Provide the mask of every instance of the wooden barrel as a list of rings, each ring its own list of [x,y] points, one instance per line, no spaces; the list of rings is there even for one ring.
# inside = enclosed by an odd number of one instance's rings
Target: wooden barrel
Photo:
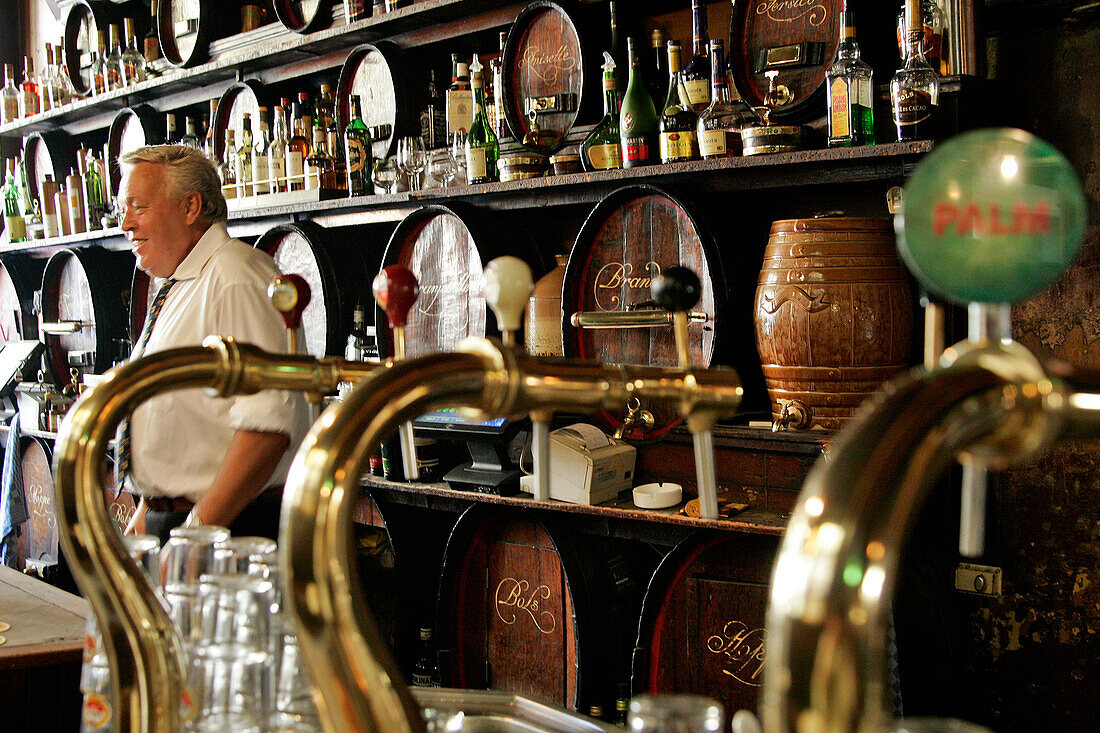
[[[273,4],[276,15],[283,26],[289,30],[304,34],[323,29],[331,25],[333,18],[333,4],[331,0],[274,0]]]
[[[27,559],[51,567],[59,561],[59,530],[54,502],[54,484],[52,472],[52,451],[48,442],[42,439],[23,437],[20,441],[22,453],[21,464],[28,519],[19,542],[18,559],[19,569],[24,569]]]
[[[618,683],[627,681],[633,622],[637,612],[639,566],[637,546],[605,537],[594,537],[568,532],[543,515],[476,504],[461,516],[449,538],[444,557],[437,608],[441,665],[445,685],[461,688],[508,690],[586,712],[593,703],[612,710]]]
[[[34,304],[34,294],[41,286],[42,274],[47,261],[43,258],[35,258],[24,254],[8,253],[0,261],[0,341],[5,342],[12,340],[32,340],[38,338],[38,327]]]
[[[488,262],[499,256],[510,254],[526,259],[537,279],[544,270],[540,254],[525,230],[468,206],[449,204],[422,207],[413,211],[400,222],[394,231],[383,256],[382,265],[401,264],[413,272],[419,281],[420,295],[409,316],[407,332],[407,353],[410,357],[452,350],[466,337],[498,334],[495,317],[486,306],[483,290],[483,271]],[[392,355],[392,337],[384,312],[377,307],[375,319],[380,352],[384,356]]]
[[[213,121],[215,153],[220,161],[224,155],[227,130],[233,129],[235,141],[239,145],[242,139],[243,115],[247,112],[251,118],[251,131],[254,137],[258,137],[260,118],[259,112],[260,106],[272,109],[266,87],[260,81],[247,80],[230,85],[222,95],[217,105]]]
[[[128,251],[112,251],[92,246],[78,249],[64,249],[51,256],[44,270],[42,280],[42,309],[39,327],[43,333],[47,364],[56,384],[63,387],[71,382],[69,371],[72,360],[82,362],[81,372],[101,373],[128,354],[120,353],[120,344],[127,336],[125,313],[130,299],[129,291],[135,257]],[[67,326],[71,330],[57,333]]]
[[[824,111],[826,73],[833,60],[839,41],[841,0],[816,0],[812,2],[761,2],[757,0],[734,0],[729,42],[730,76],[738,92],[752,106],[762,106],[764,96],[770,85],[765,74],[772,69],[778,71],[777,83],[786,86],[794,96],[791,102],[775,110],[771,120],[786,124],[808,122],[821,116]]]
[[[214,0],[160,0],[157,9],[157,29],[162,55],[172,66],[188,68],[208,60],[210,42],[237,32],[240,27],[239,12],[235,6],[229,7]]]
[[[109,2],[105,0],[74,0],[67,8],[63,31],[63,44],[66,54],[66,72],[78,96],[87,96],[92,92],[91,73],[92,53],[98,49],[98,31],[106,32],[112,23],[122,26],[124,18],[134,18],[136,32],[140,38],[146,33],[148,12],[144,4],[136,0],[127,0],[123,2]]]
[[[772,405],[773,418],[779,416],[781,400],[798,400],[811,409],[813,427],[839,429],[863,400],[909,364],[913,306],[909,275],[896,256],[892,221],[886,218],[827,218],[782,220],[773,223],[757,287],[755,313],[757,346]]]
[[[678,364],[672,327],[597,330],[576,328],[569,322],[575,312],[623,312],[650,303],[651,280],[669,266],[682,265],[696,272],[702,284],[702,296],[694,311],[707,314],[707,322],[689,325],[691,364],[704,367],[711,366],[723,327],[726,287],[722,266],[710,233],[700,217],[684,201],[659,188],[644,185],[619,188],[600,201],[581,226],[569,259],[563,281],[563,347],[565,356],[613,363],[667,366]],[[674,408],[656,404],[644,406],[654,412],[657,422],[649,437],[660,436],[680,420]],[[622,416],[604,413],[600,416],[609,426],[617,427]],[[638,432],[627,437],[645,437]]]
[[[579,119],[593,118],[591,100],[598,97],[591,88],[594,78],[585,74],[586,70],[598,79],[600,47],[588,40],[592,33],[582,29],[604,26],[590,14],[580,15],[575,4],[538,0],[527,5],[519,14],[509,30],[502,57],[505,118],[512,135],[519,142],[531,135],[531,110],[537,110],[538,139],[525,144],[532,149],[544,153],[556,151],[564,145],[566,136]]]
[[[39,185],[49,173],[55,181],[63,181],[69,170],[77,168],[76,148],[70,135],[62,130],[31,132],[23,140],[23,156],[27,171],[27,182],[34,200],[41,202]]]
[[[350,52],[341,68],[336,89],[337,112],[341,130],[350,122],[349,95],[355,94],[360,97],[363,121],[371,131],[373,160],[381,160],[396,152],[396,141],[400,136],[419,134],[419,117],[408,91],[412,86],[408,72],[409,66],[403,51],[394,43],[382,41],[374,44],[361,44]]]
[[[254,245],[272,256],[278,269],[285,274],[297,274],[305,278],[311,289],[311,299],[302,316],[306,350],[312,356],[343,356],[348,335],[351,331],[354,307],[360,302],[368,309],[373,299],[369,289],[371,280],[378,269],[378,260],[363,242],[355,241],[344,232],[331,231],[314,223],[305,221],[292,224],[276,225],[260,236]]]
[[[722,701],[728,716],[743,708],[755,711],[767,657],[765,623],[771,569],[777,545],[775,539],[713,532],[698,532],[679,543],[661,562],[650,581],[642,605],[632,667],[632,693],[696,693]]]
[[[108,167],[111,191],[118,192],[122,174],[119,162],[121,155],[147,145],[161,144],[163,140],[162,125],[159,113],[150,106],[142,104],[135,107],[121,109],[114,117],[109,128],[107,145]]]

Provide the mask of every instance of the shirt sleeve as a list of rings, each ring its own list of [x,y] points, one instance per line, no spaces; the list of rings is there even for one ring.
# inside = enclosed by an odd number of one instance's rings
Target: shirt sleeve
[[[249,282],[231,284],[221,288],[211,311],[212,332],[231,337],[236,341],[250,343],[273,353],[288,353],[288,346],[285,326],[266,294],[266,289]],[[307,419],[307,411],[304,395],[298,392],[278,390],[266,390],[253,395],[241,395],[230,398],[229,425],[232,429],[281,433],[287,435],[293,445],[304,435]]]

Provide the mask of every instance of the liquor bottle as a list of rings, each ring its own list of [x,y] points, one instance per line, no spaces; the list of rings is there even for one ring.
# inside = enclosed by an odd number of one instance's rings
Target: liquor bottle
[[[649,67],[645,73],[646,88],[655,104],[667,96],[668,73],[667,64],[666,38],[661,28],[655,28],[652,32],[650,38]]]
[[[55,76],[53,106],[57,108],[71,103],[76,95],[67,71],[66,51],[59,43],[55,48]]]
[[[369,17],[371,6],[369,0],[343,0],[345,16],[345,21],[349,23]]]
[[[653,101],[646,89],[641,60],[635,52],[633,38],[628,37],[627,42],[630,64],[630,75],[626,92],[620,108],[620,117],[619,121],[623,163],[623,168],[631,168],[651,164],[657,161],[659,126],[659,121]]]
[[[236,149],[235,132],[231,128],[226,130],[225,137],[225,143],[222,158],[218,166],[219,174],[221,179],[223,196],[227,199],[236,198],[238,190],[236,176]]]
[[[107,39],[106,31],[99,29],[98,34],[98,46],[91,66],[92,82],[92,96],[98,96],[106,93],[110,90],[108,62]]]
[[[499,140],[505,136],[507,129],[506,125],[505,108],[503,66],[503,55],[508,33],[501,31],[498,36],[498,46],[500,55],[490,62],[493,96],[490,119],[493,129]]]
[[[269,193],[279,193],[287,190],[286,175],[287,129],[284,106],[277,104],[274,108],[274,128],[271,143],[268,149],[269,187]]]
[[[109,24],[109,54],[106,61],[108,86],[109,91],[123,88],[122,65],[123,48],[118,24]]]
[[[237,193],[238,197],[252,196],[253,190],[253,171],[252,167],[253,137],[251,118],[251,114],[246,112],[242,114],[241,135],[240,143],[235,152],[236,177]]]
[[[39,113],[39,88],[37,79],[34,73],[33,62],[29,56],[24,56],[24,77],[21,85],[20,110],[22,116],[26,118]]]
[[[760,123],[758,116],[742,99],[733,97],[730,92],[724,59],[724,40],[715,38],[709,42],[712,74],[711,103],[698,118],[697,130],[701,156],[705,159],[737,156],[742,153],[742,141],[740,133],[743,127]]]
[[[2,116],[0,120],[4,123],[12,122],[18,119],[20,115],[20,92],[15,83],[15,75],[13,65],[5,62],[4,67],[5,83],[3,88],[0,92],[0,104],[2,104]]]
[[[301,118],[303,124],[304,134],[308,139],[312,139],[312,130],[314,125],[315,115],[313,106],[310,100],[310,96],[308,92],[298,92],[298,99],[296,117]]]
[[[66,179],[66,197],[68,204],[68,216],[71,234],[78,234],[86,232],[86,213],[83,188],[83,178],[78,172],[71,169]]]
[[[176,115],[173,113],[167,113],[166,118],[165,137],[164,139],[166,144],[179,144],[179,135]]]
[[[269,194],[270,186],[269,148],[271,143],[268,119],[268,108],[261,106],[259,112],[258,130],[251,152],[252,160],[251,164],[252,174],[252,191],[253,195]]]
[[[143,55],[146,61],[146,70],[148,74],[149,65],[161,57],[157,32],[157,12],[158,0],[151,0],[150,5],[150,19],[148,30],[143,39]]]
[[[628,62],[625,46],[625,34],[620,24],[616,0],[609,0],[608,6],[609,14],[609,28],[610,32],[609,45],[609,51],[616,68],[624,67]],[[626,84],[625,75],[619,74],[616,78],[616,91],[620,101],[625,92]]]
[[[146,62],[139,48],[133,18],[124,18],[124,24],[125,36],[127,40],[127,45],[121,56],[120,65],[120,73],[123,86],[130,86],[146,80],[145,70]]]
[[[345,130],[344,139],[346,156],[348,196],[361,196],[372,192],[372,184],[370,174],[372,167],[372,143],[368,128],[362,119],[361,112],[360,99],[358,95],[349,95],[349,107],[351,120]]]
[[[580,154],[582,165],[586,171],[622,168],[622,156],[619,126],[619,97],[616,83],[615,62],[611,54],[605,51],[603,68],[604,116],[580,145]]]
[[[474,114],[474,107],[473,94],[469,78],[469,66],[465,63],[459,62],[457,54],[452,54],[452,81],[446,96],[446,107],[447,133],[449,138],[458,131],[468,132],[472,126]]]
[[[692,60],[681,71],[682,82],[689,102],[694,111],[698,113],[707,108],[710,102],[711,67],[708,51],[708,36],[706,6],[703,0],[692,0],[693,52]]]
[[[4,205],[4,230],[10,242],[26,241],[27,237],[25,222],[21,206],[21,198],[16,183],[15,162],[14,158],[7,160],[5,184],[3,189]]]
[[[78,163],[83,180],[86,224],[88,232],[102,229],[102,218],[107,211],[103,181],[91,150],[82,150],[78,156]]]
[[[41,112],[49,112],[53,107],[53,97],[52,93],[54,66],[54,62],[53,48],[52,44],[45,44],[46,64],[40,77],[38,87],[38,105]]]
[[[920,7],[921,20],[923,27],[923,51],[926,59],[931,67],[938,73],[947,74],[947,63],[943,54],[946,20],[944,12],[936,0],[921,0]],[[905,2],[902,2],[897,17],[896,27],[899,54],[903,62],[907,55],[906,49],[905,18]]]
[[[423,627],[419,629],[420,646],[412,674],[413,685],[425,687],[441,687],[439,668],[436,649],[432,641],[432,628]]]
[[[440,96],[438,89],[435,69],[431,69],[428,86],[427,103],[420,115],[421,136],[425,139],[426,148],[430,150],[446,146],[448,142],[445,108]]]
[[[300,113],[300,104],[296,102],[293,106],[292,116],[294,127],[294,133],[288,141],[286,148],[285,161],[285,171],[287,182],[287,190],[292,191],[305,190],[305,160],[310,153],[310,142],[306,136],[305,122]]]
[[[333,160],[327,149],[327,133],[319,118],[315,124],[312,151],[305,161],[305,189],[310,190],[330,190],[335,189]]]
[[[321,125],[327,129],[331,126],[335,125],[336,112],[335,107],[335,102],[332,93],[331,85],[327,82],[320,85],[320,95],[316,101],[314,108],[314,116],[315,120],[319,120]]]
[[[347,180],[346,175],[346,163],[342,133],[337,122],[337,110],[330,83],[322,83],[321,88],[321,94],[317,103],[317,124],[322,125],[325,133],[327,152],[331,161],[332,171],[327,188],[340,191],[346,191]]]
[[[891,98],[893,118],[898,131],[898,141],[931,139],[934,135],[939,92],[939,77],[926,60],[922,51],[924,33],[920,12],[920,0],[906,0],[907,55],[904,63],[891,80]]]
[[[216,152],[214,129],[212,122],[216,117],[216,111],[219,100],[217,98],[209,100],[209,110],[208,114],[205,118],[205,124],[203,149],[208,159],[217,166],[218,158]]]
[[[199,136],[197,130],[195,118],[189,116],[185,116],[185,133],[179,141],[179,144],[199,150],[202,150],[202,141]]]
[[[39,185],[44,232],[44,236],[48,238],[60,236],[62,231],[59,225],[59,219],[55,204],[54,198],[58,188],[54,181],[52,173],[44,173],[44,179]]]
[[[467,183],[474,184],[499,180],[497,165],[499,157],[499,144],[490,124],[485,108],[483,67],[475,53],[471,66],[474,101],[474,117],[467,136],[465,151],[467,164]]]
[[[872,98],[873,91],[871,66],[860,58],[860,49],[855,37],[855,30],[852,13],[846,9],[841,12],[841,37],[835,58],[826,75],[829,146],[855,146],[875,143]]]
[[[682,78],[681,63],[681,49],[678,41],[668,41],[669,85],[668,92],[660,119],[660,135],[659,140],[660,156],[662,163],[677,162],[699,158],[699,152],[696,127],[698,119],[687,96]]]
[[[241,32],[246,32],[254,30],[260,27],[263,23],[264,10],[259,0],[242,0],[240,13],[241,21]]]

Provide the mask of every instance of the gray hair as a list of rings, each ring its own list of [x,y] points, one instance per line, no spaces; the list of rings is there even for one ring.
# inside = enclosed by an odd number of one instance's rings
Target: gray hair
[[[199,193],[202,203],[200,217],[208,224],[225,222],[227,218],[227,205],[221,189],[221,182],[215,166],[203,152],[192,147],[177,145],[146,146],[124,154],[120,158],[120,164],[131,168],[139,163],[150,163],[162,165],[172,195],[179,199],[191,193]]]

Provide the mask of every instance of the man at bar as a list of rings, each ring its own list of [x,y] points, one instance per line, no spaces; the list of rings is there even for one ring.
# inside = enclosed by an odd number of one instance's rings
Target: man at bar
[[[222,335],[278,353],[287,353],[288,341],[284,323],[267,296],[267,286],[279,273],[269,255],[229,236],[226,228],[227,208],[215,168],[202,152],[182,145],[146,146],[121,157],[124,175],[120,189],[120,223],[141,269],[154,278],[157,289],[133,357],[177,347],[199,345],[208,335]],[[196,389],[158,396],[141,404],[119,430],[117,470],[129,490],[142,499],[126,532],[154,534],[164,542],[174,526],[222,525],[237,535],[277,537],[283,485],[294,451],[309,425],[305,398],[299,393],[269,390],[253,395],[218,398]]]

